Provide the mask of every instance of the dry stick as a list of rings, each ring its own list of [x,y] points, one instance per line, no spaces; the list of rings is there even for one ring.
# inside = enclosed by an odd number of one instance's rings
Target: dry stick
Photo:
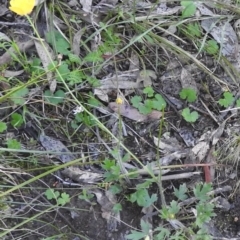
[[[13,26],[20,27],[18,26],[25,27],[31,27],[29,23],[16,23],[8,22],[0,21],[0,25],[7,26]]]
[[[205,108],[207,111],[209,116],[219,125],[220,125],[219,121],[218,121],[208,108],[202,100],[200,97],[200,100],[202,104]]]

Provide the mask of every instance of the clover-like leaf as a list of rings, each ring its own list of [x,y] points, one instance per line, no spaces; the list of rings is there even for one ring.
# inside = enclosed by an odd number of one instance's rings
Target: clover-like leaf
[[[7,128],[7,124],[4,122],[0,122],[0,133],[4,132]]]
[[[233,94],[229,92],[224,92],[223,96],[225,96],[218,101],[219,105],[220,105],[226,108],[227,107],[231,105],[233,103],[234,99]]]
[[[197,99],[197,95],[195,90],[191,88],[183,88],[180,93],[180,98],[182,99],[186,99],[189,103],[190,101],[190,103],[195,101]]]
[[[198,118],[199,116],[197,112],[196,111],[190,112],[190,109],[189,108],[185,108],[184,110],[183,108],[182,115],[187,122],[195,122]]]
[[[46,90],[44,93],[44,96],[45,100],[51,103],[56,105],[63,102],[65,95],[64,91],[60,90],[57,91],[53,94],[50,90]]]

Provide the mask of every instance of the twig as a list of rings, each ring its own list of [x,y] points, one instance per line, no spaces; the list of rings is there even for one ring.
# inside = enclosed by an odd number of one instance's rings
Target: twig
[[[16,23],[8,22],[0,21],[0,25],[10,26],[14,26],[19,27],[19,26],[26,27],[31,27],[29,23]]]

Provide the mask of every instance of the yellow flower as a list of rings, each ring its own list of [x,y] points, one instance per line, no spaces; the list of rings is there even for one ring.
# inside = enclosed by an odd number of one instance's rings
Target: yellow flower
[[[117,97],[116,102],[118,104],[123,104],[123,99],[119,97]]]
[[[9,9],[17,14],[22,16],[31,13],[33,9],[35,4],[35,0],[12,0],[10,1],[10,5]]]

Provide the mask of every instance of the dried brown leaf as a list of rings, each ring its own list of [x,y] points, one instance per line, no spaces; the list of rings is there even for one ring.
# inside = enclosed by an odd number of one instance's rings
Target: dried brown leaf
[[[109,106],[110,110],[111,108],[114,112],[118,113],[123,116],[138,122],[144,122],[150,120],[157,120],[161,118],[162,114],[161,112],[154,110],[149,114],[148,115],[144,115],[140,113],[137,109],[127,104],[118,104],[114,102],[110,102],[108,106]]]

